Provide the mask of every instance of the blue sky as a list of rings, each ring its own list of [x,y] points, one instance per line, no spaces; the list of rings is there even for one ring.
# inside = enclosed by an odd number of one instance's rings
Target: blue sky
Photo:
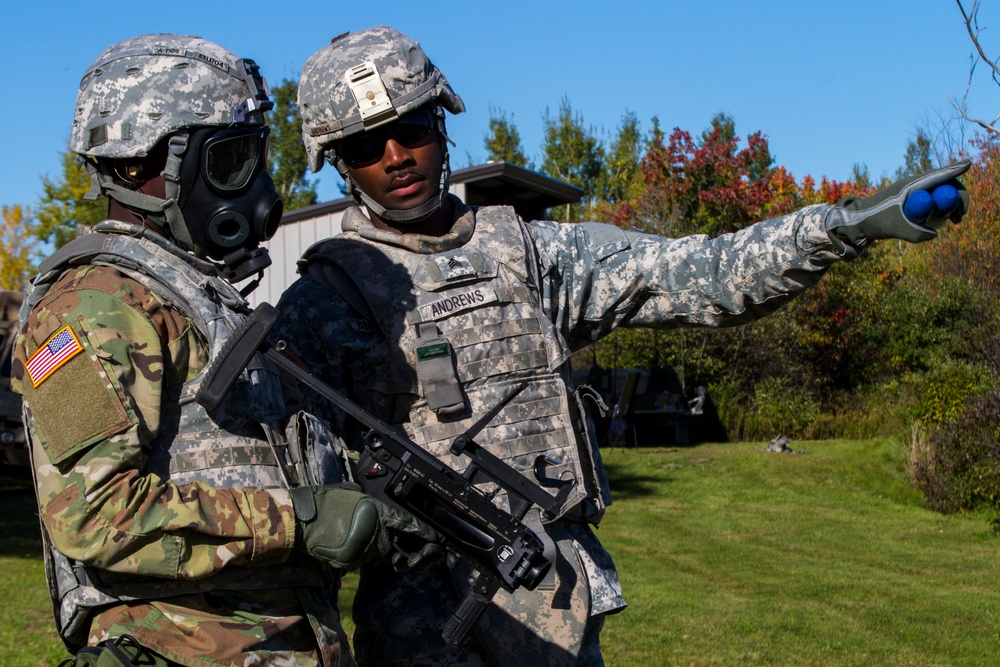
[[[799,179],[807,174],[845,180],[856,162],[867,165],[873,177],[894,173],[917,126],[950,111],[949,96],[960,98],[965,91],[972,47],[954,0],[841,0],[833,3],[792,0],[702,0],[698,3],[670,0],[458,2],[299,2],[294,0],[203,3],[39,1],[6,2],[0,46],[5,98],[0,107],[0,135],[5,156],[0,167],[0,205],[35,205],[41,193],[41,176],[59,177],[79,78],[89,63],[109,44],[146,32],[172,32],[201,35],[259,63],[272,84],[298,76],[303,61],[339,33],[387,23],[418,39],[466,103],[469,112],[448,121],[456,167],[484,161],[483,142],[491,107],[505,112],[517,125],[529,155],[539,158],[544,114],[556,112],[564,96],[598,134],[611,135],[627,110],[635,113],[646,130],[654,114],[666,130],[677,126],[698,135],[719,111],[733,116],[740,137],[759,129],[769,137],[773,155]],[[995,116],[998,89],[980,65],[970,100],[979,117]],[[1000,10],[995,2],[979,13],[988,46],[1000,53]],[[337,198],[339,177],[328,167],[317,178],[321,200]]]

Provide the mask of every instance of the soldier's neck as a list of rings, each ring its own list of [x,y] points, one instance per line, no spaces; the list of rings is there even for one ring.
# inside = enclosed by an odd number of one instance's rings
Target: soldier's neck
[[[443,205],[428,218],[417,223],[396,223],[384,220],[368,209],[369,218],[376,228],[392,232],[400,235],[417,234],[435,237],[444,236],[450,232],[454,223],[454,212],[452,202],[447,198]]]

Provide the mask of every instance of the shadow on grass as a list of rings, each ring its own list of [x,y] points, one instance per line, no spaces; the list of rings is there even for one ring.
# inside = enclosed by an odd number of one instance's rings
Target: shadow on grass
[[[617,461],[612,457],[605,455],[603,461],[608,474],[612,494],[615,500],[636,499],[662,493],[664,485],[669,483],[673,480],[660,470],[657,474],[637,473],[633,462]]]
[[[22,476],[0,476],[0,552],[0,556],[7,556],[42,559],[42,548],[37,507],[30,477],[26,474]]]

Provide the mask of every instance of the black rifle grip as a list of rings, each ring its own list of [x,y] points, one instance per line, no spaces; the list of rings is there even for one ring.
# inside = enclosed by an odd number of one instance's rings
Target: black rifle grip
[[[232,335],[209,366],[196,396],[197,402],[210,411],[217,409],[240,375],[253,357],[266,343],[266,336],[277,320],[278,314],[275,308],[269,304],[263,302],[255,309]]]
[[[494,596],[499,589],[499,582],[491,577],[481,574],[477,578],[472,588],[463,600],[458,608],[446,623],[442,635],[446,642],[451,648],[456,649],[462,645],[477,622],[489,606]]]

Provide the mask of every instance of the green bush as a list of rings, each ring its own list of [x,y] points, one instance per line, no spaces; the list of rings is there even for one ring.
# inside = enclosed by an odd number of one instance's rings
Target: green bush
[[[965,362],[948,360],[924,373],[907,378],[911,400],[907,408],[911,419],[932,427],[959,419],[971,396],[982,395],[992,388],[993,382],[987,369]]]
[[[794,386],[783,378],[773,377],[764,380],[756,385],[744,427],[744,436],[752,440],[768,440],[782,434],[798,438],[803,436],[806,430],[816,419],[820,411],[817,402],[803,387]]]
[[[917,430],[911,440],[909,471],[912,480],[923,493],[929,506],[944,513],[987,508],[1000,510],[1000,389],[994,389],[983,396],[971,399],[955,420],[943,424],[927,432],[925,439]]]
[[[905,414],[897,407],[901,391],[899,382],[891,381],[883,385],[869,386],[857,392],[839,392],[830,396],[829,401],[822,403],[822,410],[806,430],[805,437],[812,439],[843,438],[856,440],[896,434],[906,429],[907,420]]]

